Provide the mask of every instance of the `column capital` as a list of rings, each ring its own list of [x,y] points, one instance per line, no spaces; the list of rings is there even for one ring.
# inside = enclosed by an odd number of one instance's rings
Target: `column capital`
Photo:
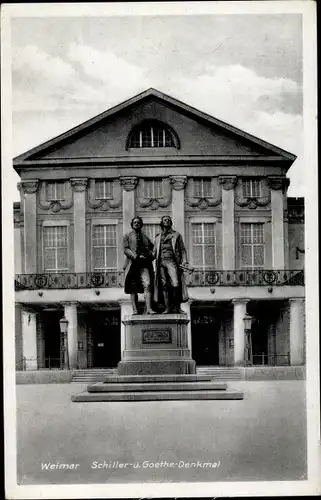
[[[170,184],[171,184],[173,189],[177,191],[179,191],[184,190],[187,182],[187,176],[181,175],[179,176],[170,176]]]
[[[235,186],[237,181],[237,176],[231,175],[229,176],[219,176],[218,179],[219,184],[221,185],[224,190],[230,190],[234,189]]]
[[[88,180],[88,178],[71,178],[70,181],[72,188],[74,192],[81,192],[85,191],[87,186]]]
[[[61,305],[65,307],[66,306],[75,306],[76,308],[81,305],[80,304],[80,303],[76,301],[68,301],[66,302],[60,302]]]
[[[294,298],[296,297],[293,297],[288,299],[289,303],[304,303],[305,299],[304,297],[300,297]]]
[[[136,176],[127,176],[123,177],[120,177],[120,181],[121,185],[125,191],[131,191],[135,190],[138,183],[138,177]]]
[[[271,190],[280,190],[285,191],[289,185],[290,183],[290,179],[286,177],[282,176],[268,176],[267,178],[268,186],[269,186]]]
[[[19,303],[19,304],[22,308],[22,312],[26,313],[27,314],[35,314],[36,316],[37,312],[34,308],[33,308],[30,306],[23,303]]]
[[[246,304],[251,300],[248,298],[234,298],[233,300],[232,298],[232,303],[235,304]]]
[[[32,194],[36,193],[38,189],[39,183],[38,179],[34,179],[32,180],[26,180],[19,182],[17,186],[20,193],[25,194]]]

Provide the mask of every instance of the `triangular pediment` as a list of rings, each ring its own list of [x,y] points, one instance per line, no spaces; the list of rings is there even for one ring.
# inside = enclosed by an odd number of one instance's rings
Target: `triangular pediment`
[[[59,136],[19,156],[14,159],[14,166],[17,170],[21,168],[34,165],[61,163],[88,161],[129,161],[138,158],[143,161],[152,158],[173,158],[174,161],[187,159],[191,160],[199,158],[216,161],[234,159],[242,161],[260,159],[273,160],[291,165],[296,157],[292,154],[234,127],[154,89],[150,89],[112,108]],[[127,139],[133,128],[146,120],[156,120],[170,127],[179,139],[179,147],[161,148],[138,148],[132,149],[127,147]]]

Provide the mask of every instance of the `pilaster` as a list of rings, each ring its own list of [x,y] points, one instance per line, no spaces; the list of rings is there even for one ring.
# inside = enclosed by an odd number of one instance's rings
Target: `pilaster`
[[[72,188],[74,192],[74,257],[75,273],[86,272],[87,257],[86,252],[86,229],[85,206],[86,208],[85,200],[85,196],[88,179],[86,178],[72,178],[70,180]]]
[[[235,270],[235,229],[234,206],[234,188],[236,184],[237,178],[236,176],[219,176],[219,182],[222,187],[222,245],[223,249],[222,260],[223,270]]]
[[[284,226],[284,192],[287,188],[289,184],[289,179],[281,176],[270,176],[268,179],[268,184],[271,190],[272,234],[272,268],[281,270],[284,269],[285,264],[284,237],[285,239]]]
[[[186,176],[181,175],[179,176],[170,176],[170,183],[172,187],[172,212],[173,228],[179,232],[182,236],[184,242],[185,240],[185,225],[184,202],[184,197],[187,180]]]
[[[135,192],[138,181],[138,178],[135,176],[127,177],[121,177],[120,182],[123,189],[123,232],[124,234],[128,233],[131,229],[131,225],[130,224],[135,214]]]
[[[18,184],[18,188],[21,194],[21,201],[24,207],[23,211],[24,215],[24,272],[27,274],[35,274],[37,271],[37,192],[39,183],[38,180],[25,180]]]

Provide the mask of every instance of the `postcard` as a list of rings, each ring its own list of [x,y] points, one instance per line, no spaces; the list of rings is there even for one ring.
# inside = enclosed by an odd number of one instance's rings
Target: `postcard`
[[[311,1],[210,2],[140,2],[52,4],[2,4],[2,151],[5,447],[6,498],[82,498],[316,495],[321,493],[320,478],[318,271],[318,217],[316,117],[316,4]]]

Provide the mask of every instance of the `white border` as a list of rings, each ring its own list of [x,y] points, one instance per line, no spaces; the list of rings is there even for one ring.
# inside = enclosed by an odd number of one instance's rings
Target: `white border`
[[[111,497],[118,498],[131,497],[216,496],[243,496],[320,494],[320,433],[319,418],[320,396],[319,392],[318,307],[318,284],[315,278],[318,274],[317,194],[317,142],[316,111],[317,107],[316,54],[316,1],[283,1],[177,2],[91,4],[87,3],[79,4],[2,4],[1,20],[2,24],[2,122],[2,152],[3,216],[2,225],[5,236],[3,240],[3,271],[5,291],[3,295],[4,347],[4,421],[6,431],[4,437],[6,466],[5,473],[7,498],[92,498]],[[72,16],[153,15],[238,14],[254,13],[261,14],[303,13],[304,120],[305,162],[308,166],[306,180],[309,195],[306,199],[306,326],[307,335],[306,348],[309,361],[307,367],[308,470],[308,480],[291,482],[244,482],[194,483],[120,484],[116,485],[98,484],[72,485],[18,486],[16,482],[16,447],[15,424],[16,419],[15,400],[15,357],[13,327],[14,323],[13,250],[12,200],[8,198],[6,188],[10,183],[12,163],[11,81],[10,66],[10,17],[39,17],[48,16],[63,17]]]

